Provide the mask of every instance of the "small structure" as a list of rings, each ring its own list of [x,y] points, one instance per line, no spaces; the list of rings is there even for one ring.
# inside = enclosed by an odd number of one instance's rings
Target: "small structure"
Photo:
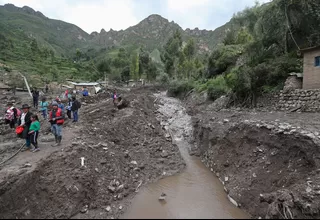
[[[304,49],[300,50],[303,55],[304,55],[303,78],[303,89],[320,89],[320,45],[318,46]]]
[[[67,82],[71,85],[73,85],[73,89],[77,90],[78,91],[82,91],[82,89],[86,88],[90,94],[97,94],[102,88],[101,84],[96,82],[90,83],[92,82],[88,83],[87,82],[83,83],[77,83],[69,81]]]

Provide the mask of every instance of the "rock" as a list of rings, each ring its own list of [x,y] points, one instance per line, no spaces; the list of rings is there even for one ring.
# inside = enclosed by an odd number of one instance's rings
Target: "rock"
[[[39,138],[39,141],[43,143],[52,142],[56,141],[55,140],[55,138],[53,137],[41,137],[43,138]]]
[[[170,155],[165,151],[164,150],[161,154],[162,159],[163,158],[166,158]]]
[[[29,163],[27,163],[23,165],[22,168],[29,168],[33,166]]]
[[[80,144],[77,142],[72,142],[72,146],[76,146]]]
[[[118,192],[122,192],[124,188],[124,185],[121,185],[117,187],[116,191]]]
[[[227,119],[223,119],[225,120],[222,122],[227,123],[231,120]]]
[[[112,186],[108,186],[108,190],[112,193],[114,193],[116,190],[116,188]]]
[[[83,214],[87,213],[88,209],[88,205],[87,205],[83,207],[80,212]]]
[[[226,196],[228,197],[229,201],[237,207],[238,207],[238,204],[235,200],[230,197],[230,195]]]
[[[106,148],[108,148],[108,144],[104,143],[101,143],[100,146]]]
[[[135,161],[131,161],[131,164],[135,165],[139,164]]]
[[[160,201],[164,201],[166,198],[166,194],[164,193],[163,192],[159,198]]]
[[[121,206],[119,206],[119,210],[122,210],[124,208]]]
[[[229,177],[225,177],[225,182],[228,182],[229,181]]]
[[[109,206],[107,206],[106,211],[109,212],[111,211],[111,207]]]

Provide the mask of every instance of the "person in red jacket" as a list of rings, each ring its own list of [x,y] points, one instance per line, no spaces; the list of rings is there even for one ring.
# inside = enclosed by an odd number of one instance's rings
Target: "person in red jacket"
[[[49,117],[49,121],[51,124],[51,129],[53,134],[55,135],[55,139],[56,143],[57,144],[53,145],[54,147],[59,146],[61,145],[62,137],[62,126],[64,123],[64,118],[65,116],[63,111],[58,107],[58,103],[54,101],[52,104],[52,110],[50,113]]]

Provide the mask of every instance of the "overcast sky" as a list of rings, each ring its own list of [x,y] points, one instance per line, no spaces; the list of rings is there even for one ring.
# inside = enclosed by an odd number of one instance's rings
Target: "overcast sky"
[[[20,7],[27,5],[37,11],[41,12],[46,16],[50,18],[62,20],[74,24],[78,26],[88,33],[95,31],[99,32],[103,27],[107,32],[111,28],[115,30],[125,29],[138,23],[151,14],[159,14],[164,17],[179,24],[184,29],[189,28],[193,29],[197,27],[201,29],[213,30],[229,21],[234,13],[242,10],[249,6],[253,6],[256,0],[0,0],[0,5],[11,3]],[[260,2],[268,2],[271,0],[257,0]]]

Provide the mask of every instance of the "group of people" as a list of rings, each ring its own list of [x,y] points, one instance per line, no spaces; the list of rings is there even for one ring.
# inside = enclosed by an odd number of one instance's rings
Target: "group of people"
[[[24,104],[21,109],[14,107],[13,103],[8,103],[8,107],[5,113],[5,118],[6,124],[9,124],[10,128],[15,129],[18,137],[25,139],[25,150],[28,150],[32,152],[38,152],[40,149],[38,145],[38,138],[41,126],[40,121],[38,115],[33,113],[29,110],[32,108],[28,104]],[[51,111],[49,112],[50,105],[44,96],[40,103],[40,111],[42,114],[44,120],[48,120],[51,124],[51,130],[55,137],[55,142],[56,142],[53,146],[55,147],[60,145],[62,140],[62,125],[64,124],[65,116],[65,110],[67,111],[67,115],[70,120],[71,118],[71,113],[73,113],[73,122],[78,122],[78,111],[81,107],[81,103],[77,100],[75,96],[72,96],[68,101],[66,108],[62,102],[59,98],[55,99],[51,104]],[[38,109],[38,103],[36,106],[34,102],[35,109]],[[33,148],[31,147],[33,144]]]

